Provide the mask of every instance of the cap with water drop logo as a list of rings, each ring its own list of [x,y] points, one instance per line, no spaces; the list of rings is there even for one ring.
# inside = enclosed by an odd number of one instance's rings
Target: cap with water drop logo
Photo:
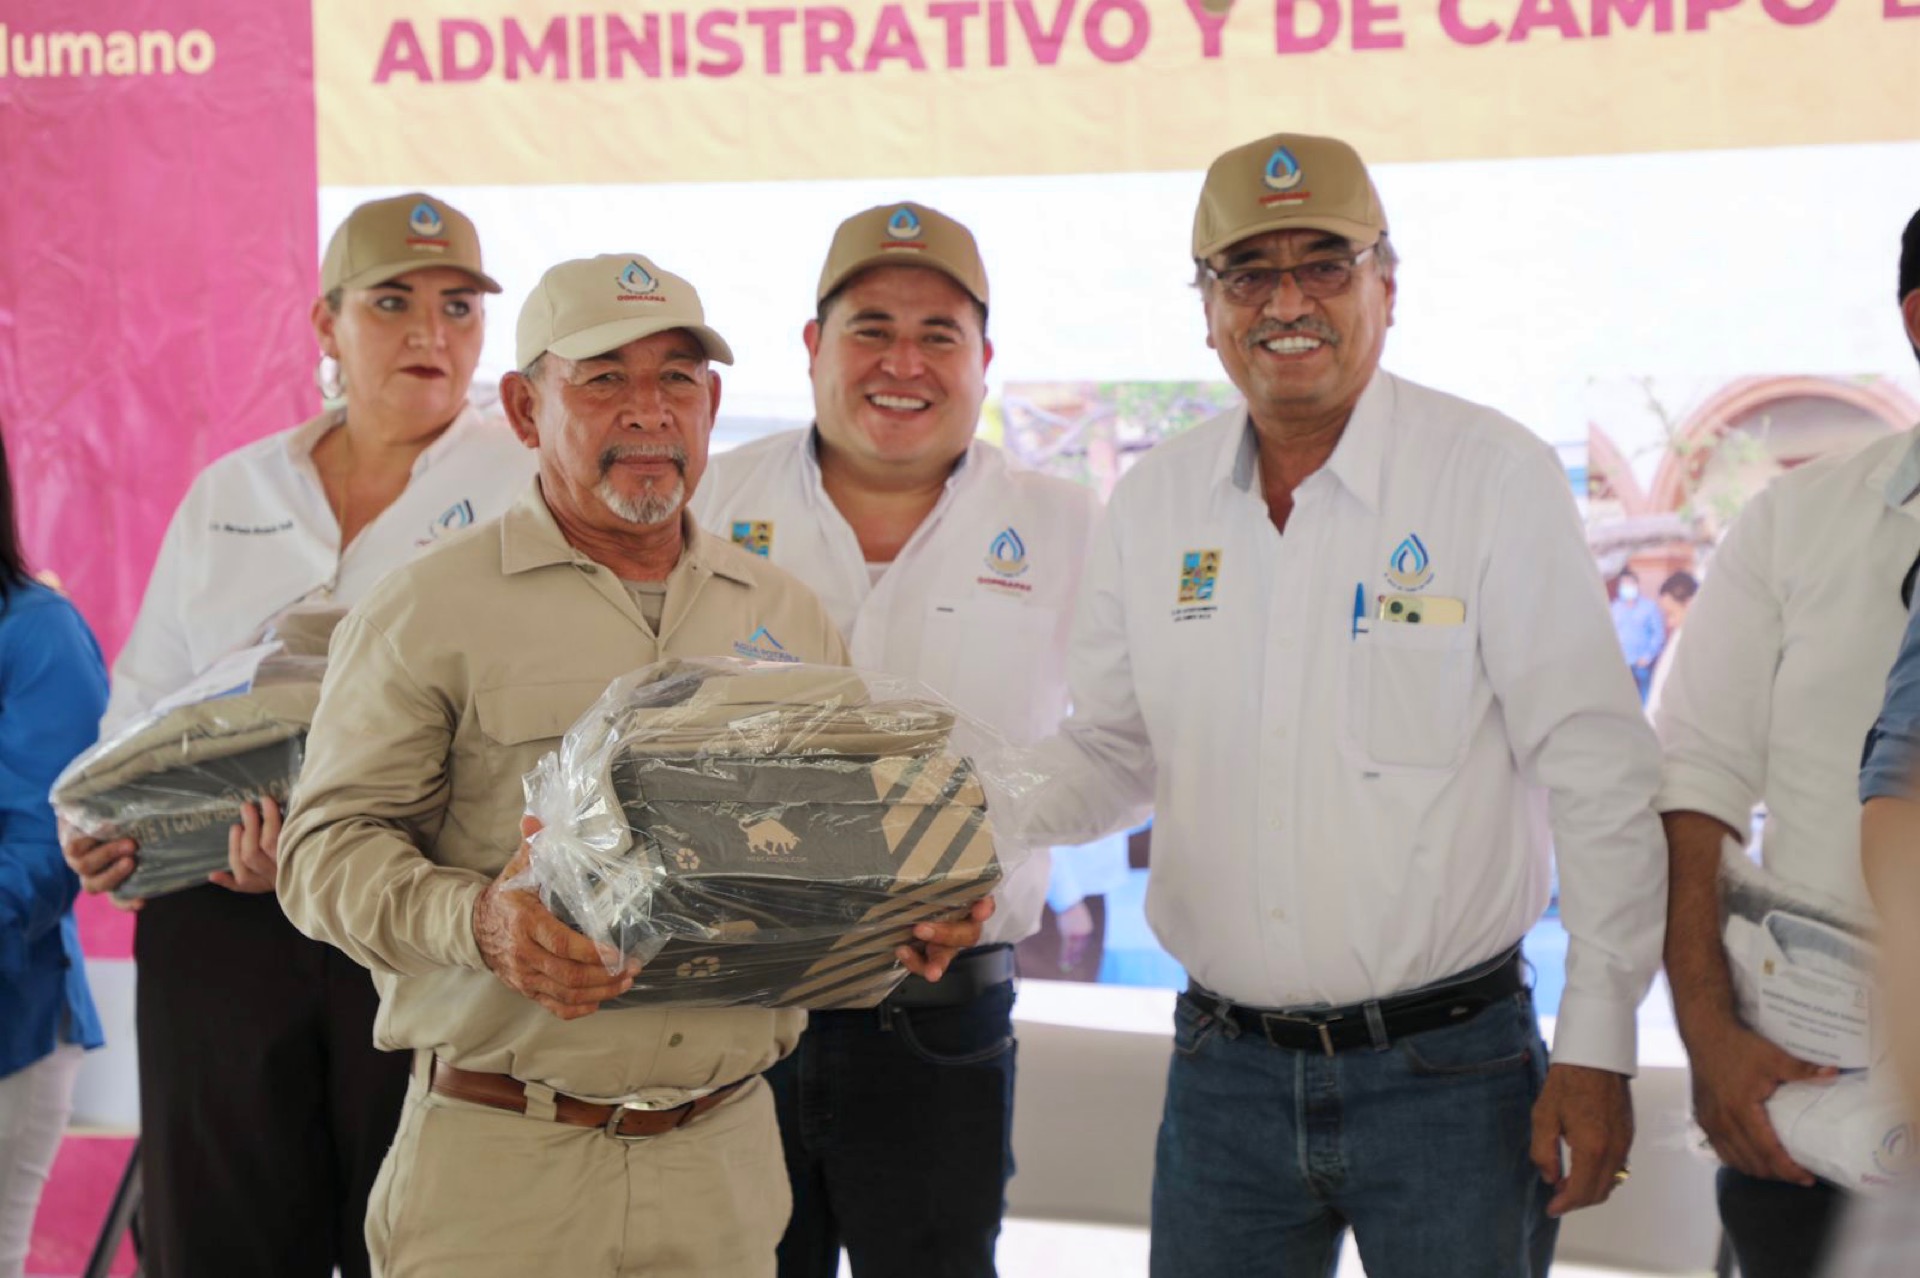
[[[984,307],[989,304],[986,272],[973,235],[962,223],[936,210],[914,202],[899,202],[871,208],[842,221],[834,236],[818,285],[817,301],[823,302],[859,272],[882,265],[918,266],[936,270],[951,278]]]
[[[324,295],[336,289],[364,288],[388,282],[414,270],[448,266],[471,275],[485,292],[500,293],[503,288],[483,270],[479,237],[472,221],[448,203],[420,191],[360,204],[334,231],[324,254],[321,273],[321,290]]]
[[[568,359],[582,359],[610,352],[632,341],[668,330],[685,329],[696,337],[711,360],[731,364],[734,356],[725,340],[705,322],[703,306],[692,283],[659,267],[644,255],[626,253],[565,261],[547,270],[521,308],[516,331],[516,362],[523,371],[546,351]]]
[[[1350,145],[1337,139],[1281,132],[1229,150],[1216,159],[1207,172],[1195,218],[1191,254],[1201,260],[1251,236],[1277,230],[1318,230],[1345,237],[1358,249],[1374,244],[1387,232],[1387,221],[1379,195],[1360,156]]]

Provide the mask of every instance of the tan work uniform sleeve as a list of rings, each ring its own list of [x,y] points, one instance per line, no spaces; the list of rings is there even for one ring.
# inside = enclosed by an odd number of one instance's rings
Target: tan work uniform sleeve
[[[307,754],[279,851],[278,894],[288,917],[302,933],[337,947],[373,971],[415,976],[448,966],[486,970],[472,930],[472,908],[491,880],[476,871],[436,865],[426,854],[445,817],[449,790],[447,766],[458,709],[412,677],[386,634],[357,613],[343,621],[333,639],[321,700],[308,739]]]

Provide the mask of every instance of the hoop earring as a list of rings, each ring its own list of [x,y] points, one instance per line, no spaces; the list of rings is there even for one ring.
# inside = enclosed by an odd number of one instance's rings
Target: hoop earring
[[[346,394],[346,376],[336,359],[322,355],[315,370],[315,385],[328,405],[334,405],[344,401]]]

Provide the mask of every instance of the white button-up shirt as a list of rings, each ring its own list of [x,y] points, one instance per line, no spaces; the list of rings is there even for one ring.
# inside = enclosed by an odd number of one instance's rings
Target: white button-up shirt
[[[1770,872],[1852,906],[1870,908],[1859,861],[1859,775],[1864,741],[1881,708],[1887,677],[1908,620],[1899,587],[1920,550],[1920,439],[1909,430],[1842,457],[1812,462],[1776,479],[1740,512],[1709,564],[1705,582],[1687,617],[1656,719],[1667,763],[1658,809],[1698,811],[1746,835],[1755,803],[1767,804],[1760,854]]]
[[[1557,454],[1522,427],[1485,408],[1376,372],[1328,463],[1298,486],[1284,536],[1274,529],[1259,485],[1256,440],[1240,408],[1157,447],[1119,484],[1091,556],[1074,632],[1070,684],[1074,711],[1062,736],[1042,749],[1064,775],[1034,810],[1037,828],[1065,842],[1125,820],[1150,793],[1157,811],[1147,912],[1159,939],[1199,982],[1241,1003],[1272,1007],[1342,1005],[1405,992],[1457,974],[1512,947],[1541,915],[1550,895],[1549,823],[1559,859],[1563,915],[1571,940],[1554,1060],[1632,1073],[1635,1060],[1634,1014],[1659,963],[1665,907],[1665,849],[1651,802],[1660,776],[1657,748],[1614,638],[1603,593]],[[1390,623],[1374,616],[1390,593],[1456,600],[1465,610],[1459,625]]]
[[[1031,744],[1057,729],[1066,709],[1066,639],[1098,503],[1091,490],[1012,465],[994,446],[976,440],[955,467],[937,504],[885,571],[871,574],[854,531],[823,489],[812,430],[783,433],[713,457],[693,499],[695,516],[703,526],[765,555],[813,588],[847,640],[855,668],[918,679],[1019,746]],[[996,892],[997,908],[982,937],[985,943],[1015,942],[1036,931],[1047,888],[1049,855],[1036,849]]]
[[[339,529],[311,456],[320,439],[343,419],[338,412],[326,412],[298,427],[262,438],[214,461],[196,477],[165,533],[136,623],[114,666],[111,697],[103,728],[109,734],[243,642],[276,613],[298,600],[329,598],[350,607],[383,575],[447,535],[502,515],[526,487],[538,461],[500,417],[468,407],[415,461],[404,492],[342,550]]]

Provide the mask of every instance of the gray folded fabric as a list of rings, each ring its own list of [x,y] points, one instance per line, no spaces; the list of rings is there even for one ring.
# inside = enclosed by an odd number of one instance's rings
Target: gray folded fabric
[[[574,732],[593,738],[594,749],[572,751],[573,769],[535,773],[551,782],[564,770],[568,807],[618,813],[619,848],[585,857],[562,838],[535,840],[536,869],[555,911],[594,938],[610,941],[645,964],[623,1004],[871,1007],[906,975],[892,955],[918,922],[955,916],[992,890],[1001,873],[980,780],[970,762],[946,753],[953,713],[930,697],[869,701],[864,683],[849,671],[791,667],[772,671],[750,668],[728,673],[699,672],[693,687],[675,686],[685,668],[591,711]]]
[[[302,762],[305,737],[318,701],[327,637],[339,611],[282,615],[267,630],[278,649],[248,665],[239,683],[222,688],[220,679],[201,676],[212,695],[150,714],[76,758],[55,782],[50,798],[60,818],[98,838],[131,838],[139,844],[136,871],[113,892],[122,901],[154,897],[206,883],[209,874],[228,868],[228,832],[245,802],[269,795],[285,807]]]

